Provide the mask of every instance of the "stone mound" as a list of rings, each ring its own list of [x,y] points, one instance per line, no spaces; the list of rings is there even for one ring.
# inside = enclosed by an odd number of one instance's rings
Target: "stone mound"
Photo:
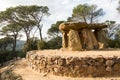
[[[108,44],[107,45],[108,40],[106,35],[106,31],[103,29],[107,27],[108,26],[102,23],[97,23],[89,24],[82,22],[67,22],[65,23],[60,24],[59,28],[62,33],[62,48],[63,50],[76,51],[80,51],[84,49],[89,50],[101,49],[106,48]]]
[[[120,71],[120,51],[82,51],[84,52],[74,51],[75,52],[71,51],[65,52],[58,50],[47,50],[43,51],[31,51],[27,53],[26,58],[30,67],[35,70],[40,72],[41,73],[45,73],[45,75],[51,74],[52,75],[62,76],[73,77],[113,77],[117,76],[118,78]]]

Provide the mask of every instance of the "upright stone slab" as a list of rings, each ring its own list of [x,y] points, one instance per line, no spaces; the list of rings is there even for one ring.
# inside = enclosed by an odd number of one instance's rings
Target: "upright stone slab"
[[[99,42],[99,48],[105,48],[107,46],[107,42],[108,40],[107,39],[105,30],[100,29],[98,30],[97,30],[94,32],[98,42]]]
[[[88,36],[87,29],[84,29],[80,32],[82,33],[82,37],[83,45],[82,43],[83,49],[86,49],[89,41],[88,38]]]
[[[88,42],[87,45],[87,49],[93,49],[94,47],[92,39],[92,34],[91,30],[87,30],[87,32],[86,30],[87,34],[88,40],[87,38]]]
[[[101,49],[107,46],[107,40],[105,31],[102,29],[107,27],[107,25],[103,24],[95,23],[89,24],[82,22],[67,22],[65,23],[60,24],[59,28],[62,33],[63,33],[62,40],[62,50],[70,50],[75,51],[85,49]]]
[[[80,39],[78,31],[72,30],[70,30],[68,36],[69,34],[68,39],[68,49],[74,51],[78,50],[82,50],[81,42]]]
[[[88,30],[88,38],[91,40],[88,40],[92,43],[88,45],[90,46],[90,45],[92,46],[88,48],[91,49],[98,49],[98,41],[97,41],[95,36],[92,30]]]
[[[68,37],[66,32],[63,32],[62,35],[63,35],[62,38],[62,46],[63,48],[67,48],[68,46]]]

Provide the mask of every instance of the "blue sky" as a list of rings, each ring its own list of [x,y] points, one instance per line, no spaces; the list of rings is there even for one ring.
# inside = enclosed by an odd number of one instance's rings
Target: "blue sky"
[[[73,8],[77,5],[80,4],[85,4],[83,3],[91,4],[95,4],[99,7],[97,8],[103,8],[103,9],[105,12],[105,16],[103,16],[103,19],[102,17],[101,22],[103,22],[107,20],[113,20],[117,21],[118,24],[120,22],[120,18],[119,18],[120,16],[117,11],[116,9],[118,6],[118,4],[119,0],[0,0],[0,9],[1,11],[4,10],[9,7],[12,7],[20,5],[33,5],[48,6],[50,10],[51,15],[49,17],[45,17],[43,21],[44,22],[43,27],[43,32],[42,30],[43,36],[44,37],[48,36],[47,35],[46,33],[48,29],[49,27],[50,29],[51,24],[57,23],[55,22],[61,20],[66,20],[67,18],[71,16]],[[36,35],[38,35],[37,33]]]

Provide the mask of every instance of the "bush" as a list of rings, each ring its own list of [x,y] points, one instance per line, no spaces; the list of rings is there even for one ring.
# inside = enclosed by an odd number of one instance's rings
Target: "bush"
[[[16,51],[15,56],[16,57],[21,57],[22,58],[26,56],[26,54],[22,51]]]
[[[108,47],[113,48],[120,48],[120,40],[116,39],[114,40],[109,40],[108,43]]]
[[[0,63],[3,63],[12,59],[13,58],[13,54],[12,51],[0,51]]]
[[[33,50],[37,50],[37,43],[38,39],[36,38],[31,38],[28,40],[29,41],[24,44],[23,52],[26,53],[28,51]]]
[[[37,47],[39,50],[48,49],[48,47],[47,42],[43,40],[39,40],[37,44]]]
[[[12,59],[15,57],[22,57],[20,58],[25,57],[25,54],[21,51],[17,51],[14,53],[11,51],[0,51],[0,63],[3,63]]]
[[[62,38],[58,36],[58,37],[53,38],[51,39],[47,42],[49,49],[60,49],[62,46]]]

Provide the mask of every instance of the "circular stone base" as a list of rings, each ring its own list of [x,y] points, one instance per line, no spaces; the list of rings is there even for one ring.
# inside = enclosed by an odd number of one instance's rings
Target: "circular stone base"
[[[44,50],[42,51],[31,51],[27,52],[26,58],[28,62],[28,65],[33,69],[38,71],[42,73],[45,73],[45,75],[49,74],[61,76],[76,77],[111,77],[120,76],[119,74],[120,72],[120,53],[119,49],[118,51],[70,51],[52,50]]]

